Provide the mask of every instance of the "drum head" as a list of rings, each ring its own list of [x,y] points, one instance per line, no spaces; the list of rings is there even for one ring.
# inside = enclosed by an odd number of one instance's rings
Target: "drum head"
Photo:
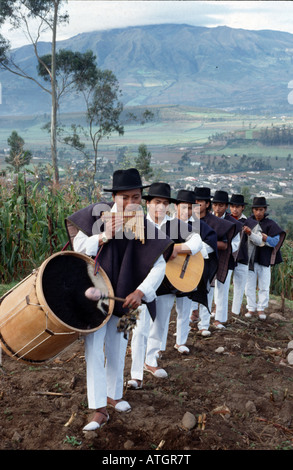
[[[42,288],[45,299],[52,312],[63,322],[73,328],[80,330],[89,330],[97,328],[104,322],[109,312],[109,304],[108,300],[103,300],[97,303],[86,298],[84,292],[90,287],[96,286],[104,293],[108,293],[106,285],[101,275],[97,273],[95,283],[91,274],[92,264],[85,259],[80,257],[71,255],[72,256],[56,256],[51,258],[46,265],[42,277]]]

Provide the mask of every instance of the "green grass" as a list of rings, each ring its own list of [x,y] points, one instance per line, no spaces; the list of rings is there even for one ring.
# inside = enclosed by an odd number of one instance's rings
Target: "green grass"
[[[16,285],[17,285],[17,282],[15,281],[13,282],[12,282],[8,284],[1,284],[0,287],[0,300],[4,294],[10,290]]]

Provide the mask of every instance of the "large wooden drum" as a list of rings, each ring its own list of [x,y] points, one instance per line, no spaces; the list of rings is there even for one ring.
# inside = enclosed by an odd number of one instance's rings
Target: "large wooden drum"
[[[105,272],[100,267],[98,273],[94,276],[94,261],[88,256],[71,251],[58,252],[46,260],[42,265],[5,295],[2,299],[0,307],[0,343],[4,351],[10,356],[18,360],[31,363],[42,363],[55,357],[63,350],[74,342],[82,335],[94,332],[103,326],[111,317],[115,301],[106,299],[97,303],[91,301],[86,298],[84,293],[87,288],[94,286],[110,297],[114,296],[112,286]]]

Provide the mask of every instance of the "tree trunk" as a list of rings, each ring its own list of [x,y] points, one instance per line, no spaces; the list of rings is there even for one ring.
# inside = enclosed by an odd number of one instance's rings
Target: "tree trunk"
[[[53,28],[52,41],[51,74],[52,105],[51,114],[51,152],[52,162],[54,173],[54,183],[57,184],[59,183],[59,172],[58,168],[57,147],[57,136],[56,132],[57,126],[57,111],[58,105],[57,100],[56,77],[56,44],[57,24],[58,16],[59,0],[54,0],[54,15]]]

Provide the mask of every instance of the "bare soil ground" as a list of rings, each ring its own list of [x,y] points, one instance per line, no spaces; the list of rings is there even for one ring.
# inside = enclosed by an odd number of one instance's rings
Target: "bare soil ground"
[[[293,367],[287,363],[288,342],[293,339],[293,311],[288,309],[281,313],[278,301],[271,301],[267,321],[249,320],[242,316],[238,319],[231,318],[225,330],[215,331],[207,338],[200,337],[192,329],[188,342],[191,353],[187,356],[180,355],[174,348],[175,316],[172,312],[167,349],[159,364],[169,372],[168,379],[156,379],[150,374],[145,375],[142,391],[125,390],[125,398],[132,404],[132,412],[122,415],[109,408],[110,422],[98,432],[83,433],[82,428],[88,421],[92,413],[87,407],[84,350],[83,339],[79,340],[55,359],[41,366],[18,362],[2,352],[2,361],[0,369],[0,450],[123,450],[134,452],[138,450],[152,451],[160,447],[162,451],[225,450],[293,450]],[[182,419],[187,411],[194,417],[194,425],[189,429],[184,427]],[[129,380],[130,362],[130,349],[126,358],[125,379]]]

